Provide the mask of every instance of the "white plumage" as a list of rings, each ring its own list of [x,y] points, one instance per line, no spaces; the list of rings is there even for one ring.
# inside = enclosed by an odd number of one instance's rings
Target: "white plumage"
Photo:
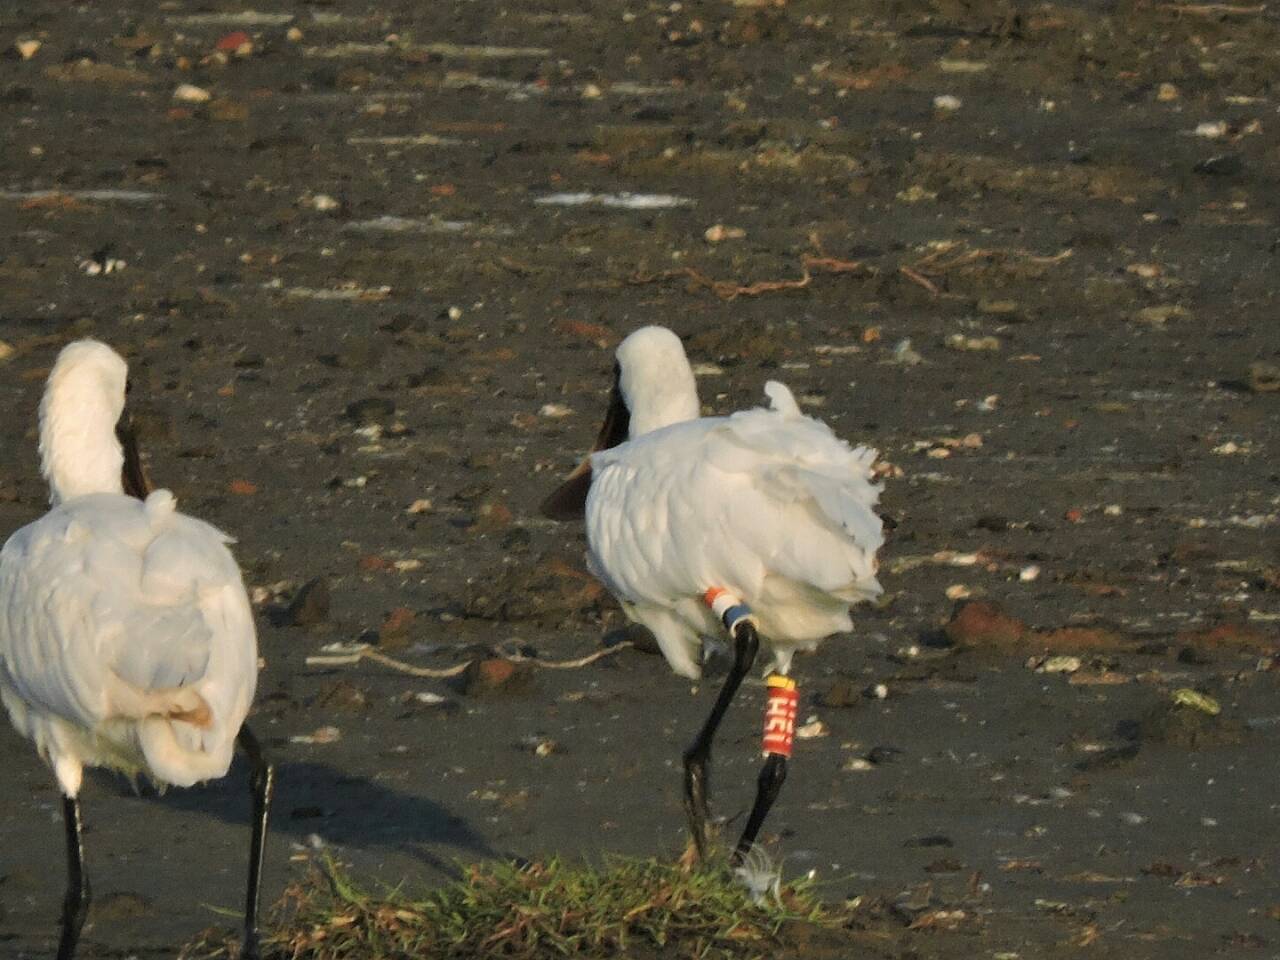
[[[713,739],[762,642],[773,654],[765,715],[762,766],[755,800],[733,855],[734,864],[750,866],[754,841],[786,778],[798,701],[797,685],[786,676],[796,649],[811,649],[826,635],[851,629],[850,605],[879,595],[876,554],[883,542],[883,523],[874,510],[881,488],[873,482],[874,449],[848,446],[823,423],[803,415],[787,386],[771,381],[764,387],[771,406],[722,417],[701,418],[694,377],[678,337],[662,327],[646,327],[628,336],[617,349],[616,383],[595,452],[543,503],[546,515],[567,520],[585,510],[589,566],[620,601],[628,617],[650,628],[675,673],[698,679],[702,638],[727,629],[734,641],[734,659],[712,711],[684,756],[684,803],[696,855],[707,855],[707,773]]]
[[[65,796],[76,797],[84,766],[105,766],[131,774],[144,772],[161,783],[185,786],[227,773],[238,732],[252,702],[257,672],[256,630],[239,571],[226,545],[231,540],[210,525],[177,512],[175,499],[168,490],[156,490],[144,502],[124,494],[121,478],[124,457],[114,430],[123,408],[127,368],[122,359],[102,343],[82,340],[63,349],[51,374],[41,406],[40,448],[54,506],[47,514],[13,534],[0,552],[0,696],[17,731],[30,738],[54,771]]]
[[[652,630],[673,670],[692,679],[700,676],[700,639],[723,629],[702,596],[710,588],[726,589],[749,604],[758,622],[762,641],[771,646],[777,668],[785,674],[795,649],[811,649],[825,636],[852,628],[849,605],[880,595],[875,554],[883,542],[882,523],[874,511],[881,487],[871,481],[875,450],[849,446],[821,422],[802,414],[787,386],[771,380],[765,388],[771,407],[699,419],[695,380],[678,338],[662,327],[648,327],[629,336],[618,350],[621,395],[631,413],[629,442],[593,453],[585,514],[590,566],[622,603],[627,615]]]
[[[227,773],[237,735],[252,699],[256,676],[256,648],[252,617],[237,568],[226,548],[227,538],[212,527],[176,512],[173,495],[162,489],[151,494],[145,503],[121,494],[104,493],[76,496],[13,535],[0,553],[0,696],[17,730],[30,739],[53,768],[66,795],[78,793],[82,766],[107,766],[131,775],[144,771],[161,783],[185,786]]]

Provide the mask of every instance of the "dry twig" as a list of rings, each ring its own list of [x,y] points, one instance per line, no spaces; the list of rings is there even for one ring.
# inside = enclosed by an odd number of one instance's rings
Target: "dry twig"
[[[663,271],[656,274],[634,274],[628,281],[634,284],[644,284],[682,277],[688,278],[695,287],[708,288],[724,301],[732,301],[741,296],[758,296],[766,293],[804,288],[810,284],[812,278],[807,269],[800,280],[760,281],[742,286],[734,281],[721,281],[710,278],[690,266],[675,270]]]
[[[1266,4],[1261,4],[1246,6],[1218,3],[1196,4],[1188,4],[1168,3],[1161,5],[1160,9],[1201,16],[1236,15],[1249,15],[1262,13],[1266,11]]]
[[[913,282],[917,284],[934,296],[938,296],[940,292],[937,286],[927,278],[913,269],[904,265],[899,265],[899,272]]]
[[[421,678],[443,679],[460,675],[474,662],[474,658],[447,668],[435,668],[419,667],[391,657],[370,647],[366,647],[349,654],[308,656],[305,661],[308,666],[344,666],[357,664],[363,660],[371,660],[404,674]],[[632,641],[624,641],[607,648],[579,658],[558,661],[526,656],[516,653],[503,654],[502,658],[514,662],[530,663],[536,666],[548,669],[578,669],[632,646]]]
[[[856,260],[845,260],[833,257],[805,255],[802,259],[802,264],[806,271],[813,270],[831,273],[847,273],[868,271],[866,265]]]

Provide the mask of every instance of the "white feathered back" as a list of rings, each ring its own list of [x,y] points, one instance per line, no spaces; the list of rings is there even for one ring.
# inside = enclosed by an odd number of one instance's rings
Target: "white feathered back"
[[[15,724],[53,763],[66,754],[84,764],[113,766],[131,773],[144,769],[161,782],[183,786],[226,773],[237,733],[252,700],[257,676],[257,646],[252,614],[236,564],[225,546],[228,538],[209,525],[174,511],[169,491],[155,491],[145,504],[123,495],[101,494],[73,498],[14,534],[0,552],[0,692]]]
[[[208,524],[179,513],[170,491],[156,490],[144,502],[124,494],[121,473],[125,457],[114,432],[125,402],[127,366],[121,357],[101,343],[84,339],[62,349],[49,378],[40,406],[40,454],[54,506],[47,514],[13,534],[0,551],[0,698],[19,732],[31,739],[54,770],[66,796],[77,794],[84,765],[108,766],[130,773],[145,772],[160,782],[184,786],[227,773],[236,737],[252,702],[257,676],[257,639],[250,605],[226,536]]]
[[[871,474],[876,451],[848,445],[823,423],[802,414],[789,389],[774,381],[766,388],[772,407],[677,423],[592,455],[593,480],[586,507],[591,566],[635,618],[651,627],[676,671],[695,677],[698,633],[715,633],[716,623],[698,597],[711,586],[731,590],[754,608],[764,637],[782,661],[797,647],[811,647],[824,636],[851,628],[848,605],[879,595],[876,552],[883,543],[882,522],[874,510],[881,490]]]

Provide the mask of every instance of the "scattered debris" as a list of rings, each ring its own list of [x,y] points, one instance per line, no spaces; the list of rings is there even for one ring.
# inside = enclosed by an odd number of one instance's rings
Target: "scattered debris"
[[[631,284],[644,284],[679,278],[689,278],[691,289],[704,288],[709,289],[723,300],[732,301],[740,297],[754,297],[768,293],[803,289],[810,284],[812,277],[807,270],[799,280],[761,281],[744,285],[731,281],[720,281],[712,280],[693,268],[687,267],[656,274],[634,274],[628,279]]]
[[[127,268],[127,262],[112,255],[112,248],[109,244],[78,264],[80,270],[88,276],[104,276],[119,272]]]
[[[903,338],[891,351],[889,362],[904,366],[914,366],[924,362],[923,356],[913,348],[911,338]]]
[[[531,672],[526,664],[500,658],[475,659],[466,664],[460,676],[459,690],[469,696],[486,696],[501,692],[507,692],[522,688],[531,680]]]
[[[1183,687],[1172,691],[1171,698],[1174,704],[1195,709],[1212,716],[1218,716],[1221,712],[1221,707],[1217,700],[1191,688]]]
[[[1247,382],[1250,390],[1256,393],[1269,393],[1280,392],[1280,365],[1258,361],[1250,364]]]
[[[316,577],[306,582],[297,590],[285,611],[285,623],[295,626],[312,626],[325,622],[329,616],[331,604],[331,595],[328,580],[324,577]]]
[[[1080,670],[1083,664],[1079,656],[1057,655],[1040,658],[1032,658],[1027,665],[1036,672],[1049,674],[1060,673],[1072,674]]]
[[[334,743],[341,739],[341,730],[335,726],[327,725],[319,728],[310,734],[296,735],[289,738],[290,742],[296,744],[319,745]]]
[[[814,739],[828,736],[829,732],[825,724],[817,716],[811,716],[802,724],[797,726],[795,732],[796,739]]]
[[[572,206],[595,205],[611,208],[639,210],[656,210],[682,208],[694,205],[695,201],[689,198],[665,194],[640,194],[627,192],[609,193],[575,192],[577,193],[557,193],[534,198],[534,204],[542,206]]]
[[[368,659],[410,676],[441,679],[455,677],[467,671],[476,660],[468,660],[450,667],[437,669],[418,667],[390,657],[365,644],[357,644],[349,650],[306,657],[307,666],[344,666],[357,664],[362,660]],[[490,662],[500,659],[517,665],[528,664],[545,669],[578,669],[632,647],[631,641],[623,641],[583,657],[558,661],[513,654],[508,654],[485,661]],[[489,673],[497,673],[501,668],[488,667]]]
[[[722,224],[716,224],[704,231],[704,238],[708,243],[717,244],[727,240],[740,239],[746,237],[746,230],[736,227],[727,227]]]
[[[957,333],[947,336],[944,342],[945,346],[953,350],[964,352],[984,352],[999,351],[1002,343],[998,337],[991,335],[975,337]]]
[[[173,99],[181,102],[192,103],[205,103],[212,99],[212,94],[206,89],[188,83],[184,83],[176,87],[172,95]]]

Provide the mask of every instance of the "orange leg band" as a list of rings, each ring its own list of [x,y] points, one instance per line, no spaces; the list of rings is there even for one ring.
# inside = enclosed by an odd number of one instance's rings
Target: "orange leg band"
[[[764,757],[774,754],[786,757],[791,757],[798,707],[798,688],[795,681],[782,675],[772,674],[766,680],[768,694],[765,711],[762,747]]]

